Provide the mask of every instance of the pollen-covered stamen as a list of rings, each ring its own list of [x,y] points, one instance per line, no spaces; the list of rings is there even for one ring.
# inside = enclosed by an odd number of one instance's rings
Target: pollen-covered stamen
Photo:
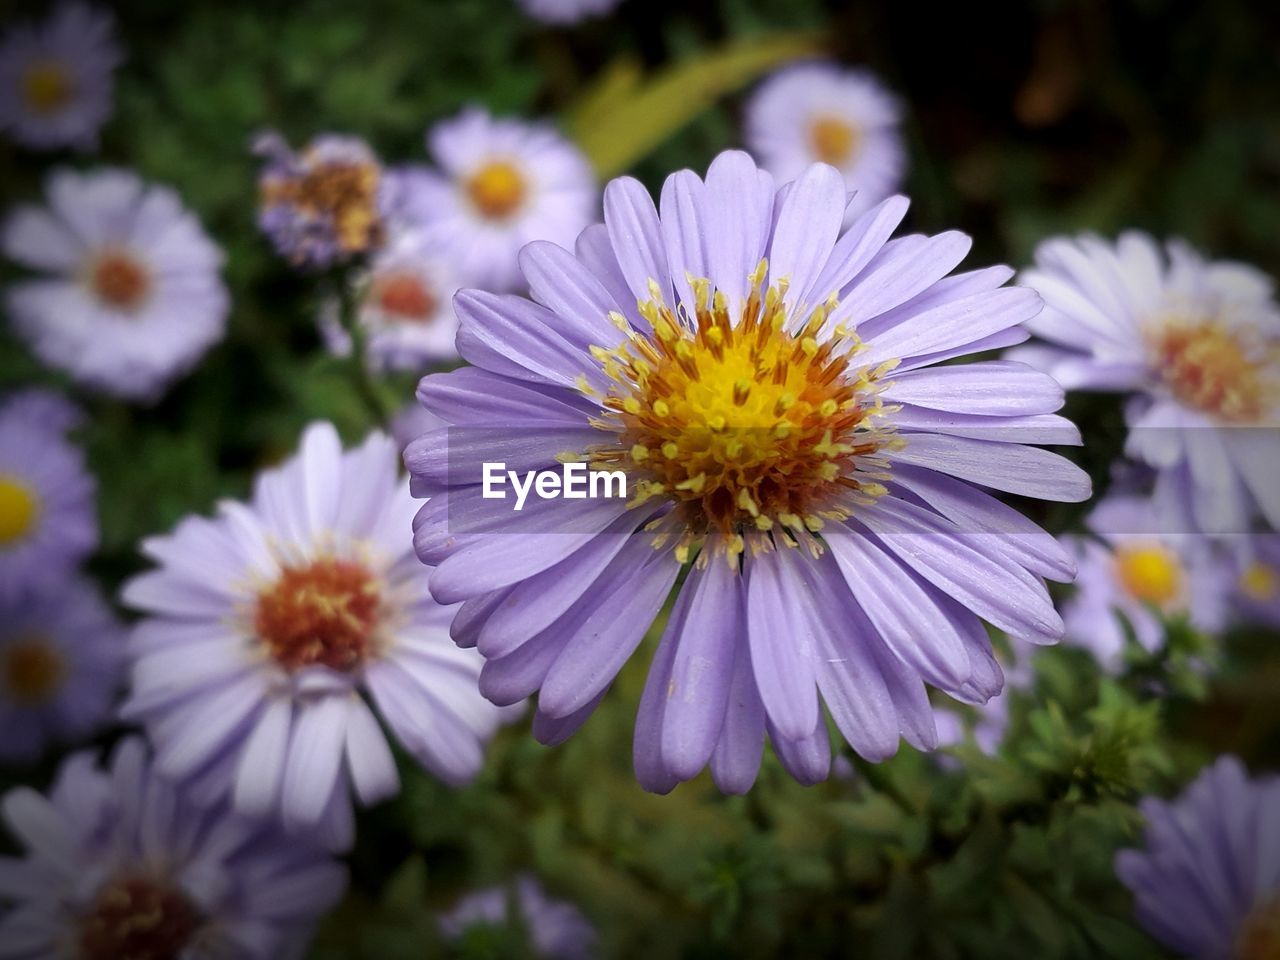
[[[346,253],[359,253],[378,245],[383,234],[378,202],[381,182],[381,171],[375,162],[320,162],[296,176],[267,178],[262,184],[262,203],[268,207],[287,204],[308,215],[328,217],[331,221],[339,245]]]
[[[0,550],[11,546],[26,538],[35,526],[39,512],[39,503],[35,494],[28,486],[17,478],[10,475],[0,474]]]
[[[515,213],[523,203],[528,191],[525,178],[515,164],[504,160],[487,162],[467,178],[465,186],[468,197],[484,217],[495,220],[503,220]]]
[[[34,63],[26,69],[22,76],[22,90],[23,100],[34,113],[41,115],[54,114],[66,106],[75,95],[76,85],[70,70],[62,63],[52,60],[45,60]]]
[[[17,704],[36,705],[48,702],[62,686],[66,673],[67,664],[64,658],[47,637],[33,634],[17,637],[0,649],[0,678],[7,699]]]
[[[1126,544],[1115,551],[1116,576],[1127,593],[1136,600],[1163,608],[1176,601],[1182,594],[1183,571],[1178,558],[1166,547],[1158,543],[1143,544]]]
[[[178,960],[195,937],[203,923],[199,910],[176,885],[143,874],[120,876],[105,885],[91,908],[81,921],[78,956],[88,960]]]
[[[851,159],[858,147],[859,141],[859,133],[855,126],[840,118],[826,115],[821,115],[812,119],[809,125],[809,134],[810,146],[815,157],[821,161],[836,166],[842,166]]]
[[[435,295],[423,282],[420,276],[411,271],[395,271],[378,275],[373,281],[370,299],[381,310],[398,320],[410,323],[426,323],[433,317],[438,307],[438,301]]]
[[[752,290],[738,317],[731,317],[727,300],[705,280],[692,280],[696,304],[694,317],[678,316],[665,304],[655,283],[653,299],[639,306],[654,333],[639,335],[617,316],[613,318],[628,338],[614,350],[593,347],[592,353],[614,385],[602,402],[608,413],[595,424],[617,434],[617,442],[593,449],[591,458],[598,467],[627,470],[636,503],[660,496],[674,502],[677,510],[654,530],[659,546],[677,536],[676,553],[684,560],[708,533],[722,534],[732,556],[743,551],[749,542],[769,544],[778,536],[810,543],[825,521],[846,519],[857,506],[882,493],[886,462],[878,455],[891,437],[881,423],[880,380],[895,364],[860,369],[852,362],[860,347],[855,335],[827,321],[834,299],[814,309],[802,325],[789,320],[785,280],[763,290],[764,262],[751,277]]]
[[[1280,385],[1275,348],[1249,342],[1248,331],[1229,328],[1216,321],[1166,323],[1152,338],[1153,366],[1174,395],[1183,403],[1223,420],[1237,423],[1258,422],[1280,399]]]
[[[88,269],[88,284],[93,294],[105,305],[118,310],[133,311],[142,305],[151,290],[152,282],[150,270],[138,257],[127,251],[109,247],[95,255],[90,262]]]
[[[382,598],[377,581],[365,566],[353,561],[325,558],[305,566],[285,567],[276,582],[258,596],[254,622],[256,635],[285,669],[293,670],[312,665],[322,665],[337,670],[351,670],[362,664],[370,651],[381,616]]]

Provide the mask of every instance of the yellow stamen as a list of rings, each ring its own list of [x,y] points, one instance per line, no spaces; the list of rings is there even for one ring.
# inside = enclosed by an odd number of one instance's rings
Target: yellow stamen
[[[516,212],[525,200],[528,190],[525,178],[515,164],[505,160],[494,160],[483,165],[468,178],[465,185],[469,198],[482,215],[492,220],[504,220]]]
[[[11,547],[28,536],[35,527],[39,512],[39,502],[34,492],[17,478],[10,475],[0,475],[0,550]]]

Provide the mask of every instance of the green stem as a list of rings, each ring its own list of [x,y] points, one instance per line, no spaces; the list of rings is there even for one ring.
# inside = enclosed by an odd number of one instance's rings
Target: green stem
[[[370,370],[368,362],[367,344],[364,330],[358,319],[359,305],[349,278],[340,276],[336,282],[339,310],[339,322],[351,340],[351,351],[349,359],[349,368],[353,385],[376,423],[384,429],[388,427],[393,413],[389,408]]]

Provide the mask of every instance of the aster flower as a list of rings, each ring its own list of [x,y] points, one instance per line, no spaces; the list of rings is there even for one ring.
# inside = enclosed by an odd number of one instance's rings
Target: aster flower
[[[219,275],[222,254],[172,188],[146,184],[131,171],[106,169],[83,174],[64,169],[53,172],[47,180],[48,208],[22,205],[5,221],[0,241],[7,257],[44,275],[15,283],[5,295],[15,330],[44,362],[67,373],[87,387],[132,400],[152,400],[174,379],[187,371],[224,332],[230,299]]]
[[[580,910],[572,904],[549,897],[533,877],[524,875],[518,878],[514,890],[498,887],[487,888],[467,895],[439,918],[440,929],[448,941],[461,942],[486,927],[515,927],[526,937],[533,956],[550,960],[584,960],[594,955],[596,933]]]
[[[62,148],[90,149],[96,147],[99,131],[112,110],[113,72],[123,59],[114,37],[114,19],[109,10],[78,2],[63,2],[44,21],[20,23],[10,28],[0,41],[0,131],[28,148],[43,150]]]
[[[30,411],[29,402],[20,396],[0,407],[0,597],[12,597],[45,584],[60,582],[97,545],[98,529],[95,508],[95,484],[85,469],[82,453],[64,438],[59,424],[22,415]]]
[[[385,236],[384,216],[390,193],[380,163],[370,147],[357,137],[328,134],[315,137],[302,152],[294,152],[279,134],[270,131],[256,138],[253,151],[267,161],[259,180],[260,199],[259,226],[281,255],[297,266],[325,269],[380,248]]]
[[[257,816],[278,812],[292,831],[317,829],[335,849],[351,843],[353,794],[366,805],[396,794],[400,783],[387,739],[369,707],[368,696],[401,745],[439,778],[460,785],[480,770],[484,741],[494,733],[501,716],[475,689],[481,659],[450,644],[447,630],[453,611],[432,601],[425,569],[416,563],[407,531],[414,506],[405,481],[397,478],[397,449],[390,439],[375,432],[358,448],[344,452],[333,426],[319,423],[306,430],[298,456],[259,476],[251,504],[224,502],[216,519],[188,517],[171,535],[145,540],[142,550],[160,566],[125,585],[124,600],[147,614],[132,637],[132,690],[123,715],[145,724],[157,751],[157,766],[170,777],[195,780],[199,795],[215,799],[230,791],[237,811]]]
[[[368,361],[376,369],[420,371],[434,361],[456,359],[455,339],[457,324],[451,301],[457,289],[450,258],[415,231],[404,232],[372,259],[367,274],[357,279],[357,318],[366,336]],[[322,309],[320,325],[330,351],[341,356],[350,355],[351,339],[338,318],[339,303],[330,299]]]
[[[233,817],[224,809],[203,809],[154,770],[138,737],[118,744],[105,771],[88,751],[72,755],[63,764],[48,796],[22,786],[4,795],[3,818],[24,856],[0,858],[0,943],[5,957],[168,958],[179,960],[272,960],[301,956],[316,920],[340,899],[347,883],[344,869],[321,852],[266,825]]]
[[[1092,235],[1046,240],[1036,250],[1036,263],[1020,280],[1042,293],[1047,306],[1027,327],[1046,342],[1010,355],[1047,370],[1067,388],[1124,392],[1132,395],[1127,410],[1129,455],[1160,470],[1161,497],[1171,497],[1175,514],[1187,514],[1202,531],[1215,533],[1248,531],[1255,510],[1274,528],[1280,525],[1280,485],[1273,480],[1280,459],[1280,355],[1280,316],[1270,280],[1249,265],[1208,260],[1176,240],[1161,249],[1149,235],[1128,231],[1114,245]]]
[[[65,434],[82,427],[86,421],[83,410],[57,391],[41,387],[30,387],[16,390],[7,396],[0,408],[0,418],[11,417],[26,424],[36,426],[54,433]]]
[[[412,184],[403,191],[406,217],[424,228],[428,239],[449,250],[456,259],[460,281],[490,290],[510,290],[521,282],[516,255],[525,244],[539,239],[568,244],[589,223],[597,208],[597,190],[592,172],[582,153],[548,125],[494,117],[475,106],[435,126],[427,136],[428,149],[443,173],[419,169],[405,175]]]
[[[1206,634],[1216,634],[1225,628],[1232,585],[1232,569],[1210,538],[1199,534],[1169,531],[1172,520],[1149,499],[1116,494],[1097,506],[1086,522],[1097,538],[1067,536],[1063,540],[1078,562],[1077,591],[1063,607],[1067,641],[1089,649],[1103,666],[1114,671],[1121,665],[1126,644],[1126,624],[1141,647],[1150,654],[1164,646],[1166,620],[1184,617],[1191,626]]]
[[[36,761],[50,742],[71,742],[90,734],[110,721],[115,698],[123,676],[125,631],[90,580],[73,576],[34,593],[0,597],[0,726],[5,732],[0,744],[0,760],[11,763]]]
[[[543,22],[563,25],[575,23],[590,17],[603,15],[617,7],[621,0],[517,0],[518,4],[528,16]]]
[[[1237,620],[1280,628],[1280,534],[1258,534],[1244,538],[1235,551],[1235,589],[1232,601],[1233,611]]]
[[[1075,428],[1055,415],[1062,393],[1050,378],[1020,364],[992,362],[930,368],[939,361],[1021,340],[1020,324],[1040,307],[1033,291],[1001,288],[1012,272],[999,267],[946,277],[969,250],[969,239],[958,233],[888,239],[907,208],[902,197],[885,201],[842,231],[846,190],[838,170],[817,164],[782,191],[744,153],[728,152],[714,161],[704,182],[687,170],[668,177],[658,210],[636,180],[616,179],[605,192],[605,223],[584,230],[572,254],[550,243],[531,244],[520,257],[534,300],[467,290],[457,296],[460,353],[475,367],[425,378],[418,396],[451,427],[425,435],[405,451],[418,495],[433,495],[416,519],[416,546],[440,602],[465,601],[453,625],[453,638],[486,656],[480,690],[499,704],[540,692],[535,735],[557,743],[583,723],[647,632],[683,569],[687,571],[653,661],[637,720],[634,757],[641,784],[665,792],[709,763],[722,790],[746,791],[754,780],[766,730],[787,769],[805,783],[825,778],[830,760],[821,701],[856,752],[873,761],[893,754],[900,736],[925,749],[937,742],[924,683],[979,703],[999,692],[1002,680],[981,619],[1023,639],[1050,644],[1063,632],[1041,577],[1071,579],[1073,566],[1056,541],[979,487],[1067,501],[1089,496],[1088,477],[1058,455],[1025,444],[1079,442]],[[574,459],[627,476],[629,499],[530,499],[517,515],[508,500],[482,497],[480,460],[521,469],[554,469]]]
[[[1155,938],[1182,955],[1200,960],[1271,960],[1280,948],[1280,778],[1269,776],[1251,779],[1238,758],[1222,757],[1198,777],[1179,798],[1169,803],[1148,796],[1140,805],[1147,822],[1144,849],[1123,850],[1116,857],[1117,876],[1134,894],[1137,919]]]
[[[891,195],[901,186],[906,160],[900,133],[901,109],[896,98],[868,71],[844,69],[829,63],[809,63],[784,68],[765,81],[747,104],[745,118],[745,140],[750,151],[779,182],[793,180],[815,161],[831,164],[841,171],[848,190],[857,194],[849,209],[852,214],[860,213]]]

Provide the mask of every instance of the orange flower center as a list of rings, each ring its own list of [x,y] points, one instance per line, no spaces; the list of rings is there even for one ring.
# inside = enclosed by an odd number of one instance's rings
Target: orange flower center
[[[70,72],[61,64],[55,61],[47,60],[32,64],[24,73],[22,79],[22,92],[25,102],[36,114],[45,115],[56,113],[68,104],[75,92],[75,84]]]
[[[527,193],[527,185],[524,177],[516,166],[506,161],[492,161],[482,166],[466,180],[466,191],[471,201],[484,217],[495,220],[503,220],[512,215],[523,203]]]
[[[139,875],[116,878],[103,888],[80,928],[80,957],[89,960],[177,960],[194,938],[202,923],[198,910],[182,892],[148,877]]]
[[[1261,419],[1280,394],[1280,384],[1254,351],[1248,350],[1239,335],[1215,322],[1195,324],[1173,324],[1161,331],[1155,344],[1154,363],[1165,383],[1182,403],[1223,420],[1234,422],[1252,422]]]
[[[135,256],[117,249],[109,249],[100,253],[94,258],[89,271],[89,286],[100,301],[113,308],[124,311],[134,311],[144,302],[151,288],[150,272]]]
[[[375,280],[373,300],[382,311],[405,321],[422,323],[430,320],[436,311],[438,304],[437,300],[418,275],[411,272],[398,272],[381,276]]]
[[[856,336],[842,328],[823,336],[832,300],[815,310],[803,325],[791,325],[784,304],[785,282],[761,292],[767,266],[763,261],[751,278],[755,286],[735,323],[722,294],[709,298],[710,281],[695,281],[698,303],[692,323],[679,319],[657,298],[640,306],[654,329],[652,338],[629,331],[629,338],[611,352],[595,346],[593,353],[616,385],[602,401],[609,414],[595,425],[617,434],[617,443],[591,451],[590,460],[598,469],[622,469],[630,476],[634,504],[659,495],[677,503],[675,517],[683,530],[676,554],[682,562],[707,533],[723,534],[733,557],[743,549],[743,534],[788,528],[801,536],[821,530],[825,520],[847,520],[852,506],[884,493],[883,472],[852,476],[856,467],[888,468],[876,454],[891,438],[872,423],[882,411],[876,381],[897,364],[891,361],[871,370],[855,366]]]
[[[1246,920],[1242,927],[1233,956],[1235,960],[1280,960],[1280,895],[1259,906]]]
[[[842,119],[830,116],[818,116],[811,121],[809,131],[810,145],[814,155],[818,160],[838,167],[843,165],[851,159],[858,145],[859,135],[857,130],[853,125]]]
[[[262,186],[262,202],[268,207],[287,203],[309,216],[327,218],[331,221],[338,244],[346,254],[361,253],[378,246],[382,238],[382,224],[378,204],[381,176],[380,168],[375,163],[328,163],[319,165],[299,176],[268,179]]]
[[[1160,607],[1170,604],[1181,595],[1183,574],[1178,558],[1161,544],[1123,546],[1116,550],[1115,559],[1117,577],[1124,588],[1134,599]]]
[[[274,585],[258,596],[255,620],[256,633],[276,660],[287,670],[295,670],[306,666],[321,665],[337,670],[351,670],[362,664],[370,649],[381,609],[381,594],[374,577],[363,565],[349,561],[327,558],[299,567],[285,567]]]
[[[66,672],[66,664],[62,655],[45,636],[25,635],[7,644],[0,652],[3,668],[2,674],[6,693],[10,700],[19,704],[36,705],[48,702],[62,686]]]

